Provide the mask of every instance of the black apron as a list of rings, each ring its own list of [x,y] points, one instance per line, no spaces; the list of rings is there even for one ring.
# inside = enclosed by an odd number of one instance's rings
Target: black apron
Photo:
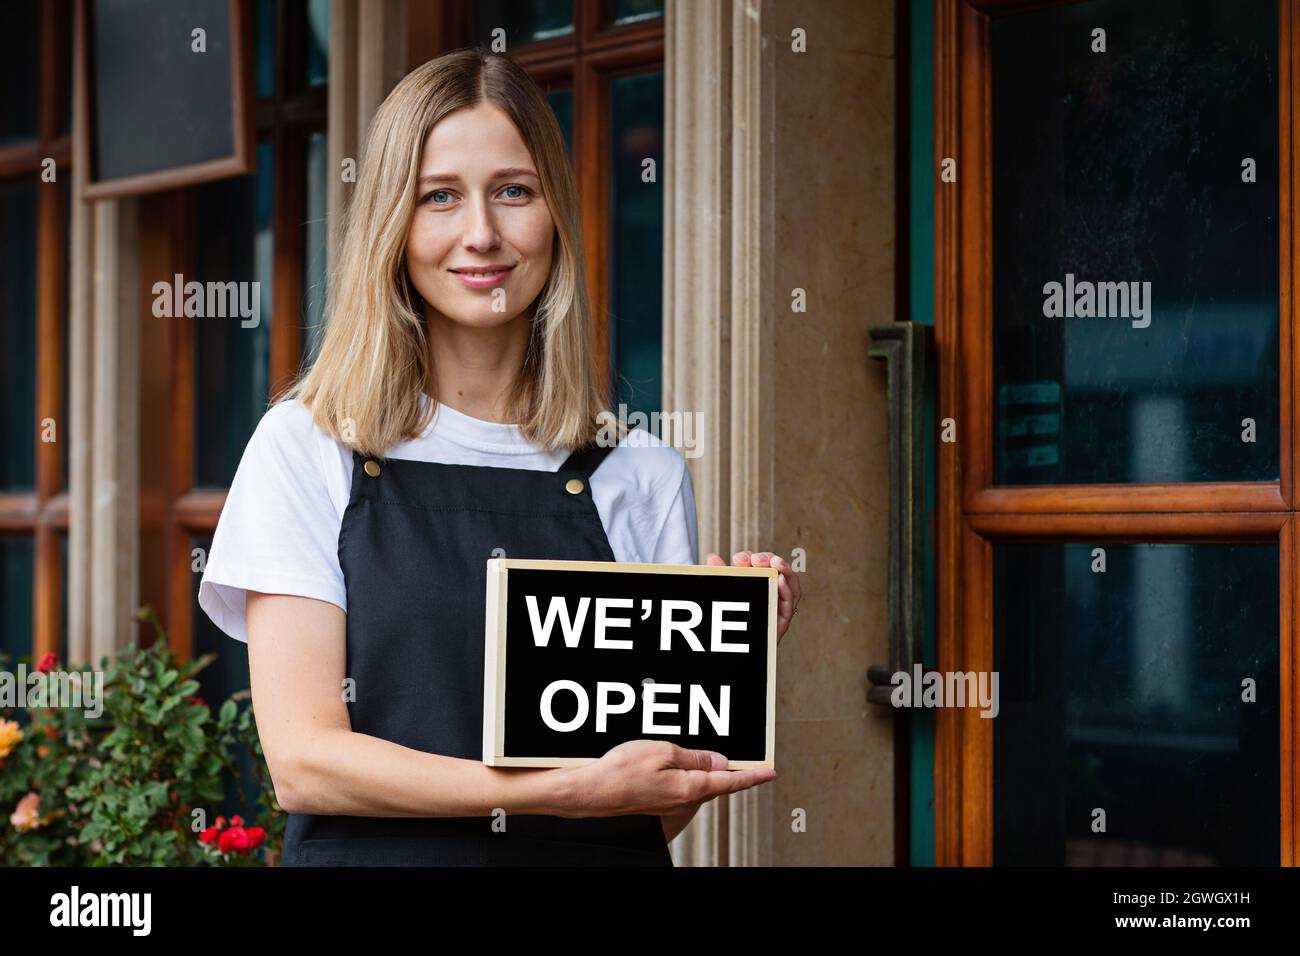
[[[615,561],[590,491],[590,477],[612,448],[590,445],[574,452],[556,472],[391,459],[371,462],[354,452],[350,499],[341,524],[337,551],[346,586],[346,674],[353,682],[348,704],[352,730],[417,750],[479,761],[482,757],[486,561],[491,557]],[[364,817],[289,813],[281,865],[473,865],[673,865],[659,816],[637,815],[579,819],[506,813],[493,830],[494,817]]]

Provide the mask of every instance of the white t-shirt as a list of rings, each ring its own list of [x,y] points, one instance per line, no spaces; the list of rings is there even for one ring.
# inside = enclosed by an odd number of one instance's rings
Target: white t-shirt
[[[219,628],[235,639],[246,642],[246,594],[247,590],[303,596],[328,601],[347,611],[345,583],[337,555],[338,532],[350,498],[352,450],[320,431],[301,402],[287,399],[266,411],[246,446],[221,513],[199,589],[198,604]],[[619,562],[698,564],[696,514],[691,476],[681,453],[643,429],[636,428],[605,459],[591,477],[590,491],[615,557]],[[395,445],[386,457],[457,464],[557,471],[570,454],[562,450],[548,452],[526,440],[517,425],[481,421],[440,403],[432,421],[419,437]]]

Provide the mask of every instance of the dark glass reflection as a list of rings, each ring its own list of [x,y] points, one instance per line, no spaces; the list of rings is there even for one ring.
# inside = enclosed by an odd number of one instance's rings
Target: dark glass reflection
[[[306,288],[304,292],[305,328],[301,343],[304,360],[309,363],[315,358],[324,330],[324,310],[327,291],[326,275],[328,196],[328,170],[327,137],[323,131],[309,135],[306,160],[307,206],[307,220],[305,228],[306,268]]]
[[[1235,0],[1122,0],[1069,4],[993,20],[994,478],[1000,484],[1270,480],[1279,477],[1278,63],[1276,2],[1238,3]],[[1060,283],[1062,318],[1044,314],[1053,307],[1048,283]],[[1093,29],[1106,28],[1106,53],[1092,52]],[[1083,284],[1120,283],[1134,298],[1125,306],[1119,285],[1085,292]],[[1243,159],[1253,159],[1256,182],[1243,182]],[[1243,419],[1253,419],[1254,442],[1243,440]],[[1066,301],[1096,315],[1066,313]]]
[[[611,348],[619,403],[626,404],[628,413],[639,411],[648,414],[661,411],[662,375],[662,277],[663,197],[661,182],[663,155],[663,74],[657,72],[615,79],[611,84],[611,203],[610,262]]]
[[[309,0],[306,10],[307,27],[306,34],[307,51],[306,80],[308,86],[324,85],[328,80],[328,60],[330,25],[330,0]]]
[[[996,544],[994,578],[995,670],[999,673],[1000,709],[994,728],[994,857],[997,864],[1068,865],[1278,865],[1280,861],[1279,549],[1273,544]],[[1242,701],[1245,678],[1255,681],[1255,703]],[[1094,571],[1096,546],[1104,548],[1105,573]],[[1105,811],[1105,832],[1093,832],[1097,807]]]
[[[0,98],[0,144],[36,139],[38,133],[39,99],[40,4],[33,2],[11,2],[0,4],[0,90],[5,92]]]
[[[255,82],[255,94],[259,97],[274,96],[275,90],[277,28],[276,0],[254,0],[253,27]]]
[[[513,44],[542,40],[573,33],[573,0],[476,0],[471,9],[473,42],[487,44],[493,39],[491,31],[500,28],[505,30],[507,49]]]
[[[0,183],[0,269],[0,384],[3,388],[3,407],[0,411],[0,490],[32,489],[35,483],[36,401],[36,263],[37,183],[25,182]]]
[[[573,146],[573,94],[572,89],[547,90],[546,98],[557,118],[558,123],[562,131],[571,159]]]
[[[58,132],[60,136],[68,134],[71,129],[73,74],[72,65],[72,45],[74,29],[74,14],[72,0],[56,0],[55,20],[58,25],[57,43],[61,105],[59,115]]]
[[[196,676],[200,686],[198,694],[215,715],[223,703],[233,694],[250,687],[247,645],[228,636],[216,626],[198,604],[198,589],[204,564],[211,551],[211,537],[196,537],[191,539],[192,627],[191,653],[193,659],[209,653],[217,653],[217,658]],[[239,780],[224,774],[225,789],[219,813],[228,817],[235,814],[249,815],[260,792],[252,759],[242,748],[236,748],[236,765],[239,771]],[[241,709],[250,705],[247,700],[238,703]],[[210,817],[216,815],[209,808]]]
[[[613,0],[611,7],[611,19],[615,24],[620,25],[663,16],[664,10],[664,0]]]
[[[273,154],[269,142],[257,145],[257,173],[196,186],[197,225],[196,280],[203,283],[259,283],[255,297],[252,285],[241,285],[241,298],[258,303],[256,317],[207,316],[182,320],[195,323],[195,434],[203,438],[195,443],[195,483],[199,486],[229,486],[248,440],[267,407],[273,259],[271,220]]]
[[[12,669],[20,658],[33,654],[34,640],[33,604],[34,600],[34,541],[28,535],[0,535],[0,654],[7,657],[6,666]]]

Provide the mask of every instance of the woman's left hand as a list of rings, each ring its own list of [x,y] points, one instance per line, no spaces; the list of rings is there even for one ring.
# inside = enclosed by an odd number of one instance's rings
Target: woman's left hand
[[[801,599],[801,589],[798,573],[793,570],[785,559],[770,552],[753,552],[745,550],[733,555],[732,565],[739,567],[771,567],[779,570],[778,585],[778,609],[777,632],[778,644],[788,628]],[[707,566],[727,566],[727,562],[719,555],[711,552],[707,555],[706,562]]]

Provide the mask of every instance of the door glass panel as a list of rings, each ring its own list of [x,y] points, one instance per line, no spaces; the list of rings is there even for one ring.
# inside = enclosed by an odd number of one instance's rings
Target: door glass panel
[[[573,0],[478,0],[472,7],[473,41],[486,43],[492,40],[492,31],[499,28],[505,29],[507,45],[537,41],[573,33]]]
[[[1279,472],[1279,184],[1277,2],[1240,3],[1235,0],[1096,0],[992,19],[994,410],[995,481],[1000,484],[1167,482],[1277,479]],[[1094,51],[1097,28],[1105,28],[1105,52]]]
[[[1048,543],[994,545],[994,668],[999,676],[999,711],[994,718],[994,863],[1018,865],[1278,865],[1280,861],[1279,552],[1276,544],[1123,544]]]
[[[4,404],[0,412],[0,491],[32,489],[35,482],[35,450],[37,438],[36,393],[36,315],[37,185],[33,182],[0,183],[0,248],[5,252],[0,258],[0,380],[4,389]],[[66,428],[60,428],[62,438],[67,438]]]
[[[39,95],[39,42],[40,6],[36,2],[0,3],[0,89],[6,92],[0,99],[0,145],[37,138],[38,133]]]
[[[663,156],[663,73],[657,72],[618,78],[611,83],[611,174],[612,190],[610,242],[610,323],[612,359],[619,403],[627,405],[628,414],[639,411],[648,415],[661,411],[662,369],[662,278],[663,200],[660,184]]]
[[[562,89],[548,89],[545,95],[547,100],[555,114],[563,135],[571,158],[573,146],[573,92],[571,88]]]
[[[328,60],[330,25],[330,0],[309,0],[306,9],[307,29],[306,33],[307,47],[306,80],[308,86],[319,86],[328,83]]]
[[[268,393],[273,252],[271,221],[273,156],[271,143],[258,144],[256,174],[225,179],[196,186],[196,280],[202,283],[236,283],[238,302],[250,315],[216,315],[185,319],[195,324],[194,478],[196,486],[229,486],[248,440],[267,407]],[[220,301],[228,313],[231,299],[223,292]]]
[[[303,355],[308,365],[314,361],[324,332],[324,311],[327,294],[326,265],[327,256],[328,170],[327,137],[324,132],[314,132],[308,137],[306,162],[307,204],[307,220],[305,232],[306,254],[306,288],[304,294],[305,327],[302,342]]]
[[[230,639],[200,607],[197,599],[201,573],[195,571],[191,576],[191,657],[196,658],[214,652],[217,658],[198,674],[199,690],[197,695],[207,704],[214,714],[233,693],[249,689],[250,683],[247,643]],[[235,748],[235,764],[238,774],[223,774],[223,792],[220,807],[208,807],[210,815],[252,814],[261,791],[251,756],[243,746]],[[190,539],[192,555],[199,548],[204,555],[211,555],[211,536],[197,536]],[[250,705],[245,701],[239,705],[241,709]]]
[[[9,664],[16,664],[21,656],[32,654],[34,634],[33,613],[33,578],[34,542],[29,535],[0,535],[0,653],[8,656]]]

